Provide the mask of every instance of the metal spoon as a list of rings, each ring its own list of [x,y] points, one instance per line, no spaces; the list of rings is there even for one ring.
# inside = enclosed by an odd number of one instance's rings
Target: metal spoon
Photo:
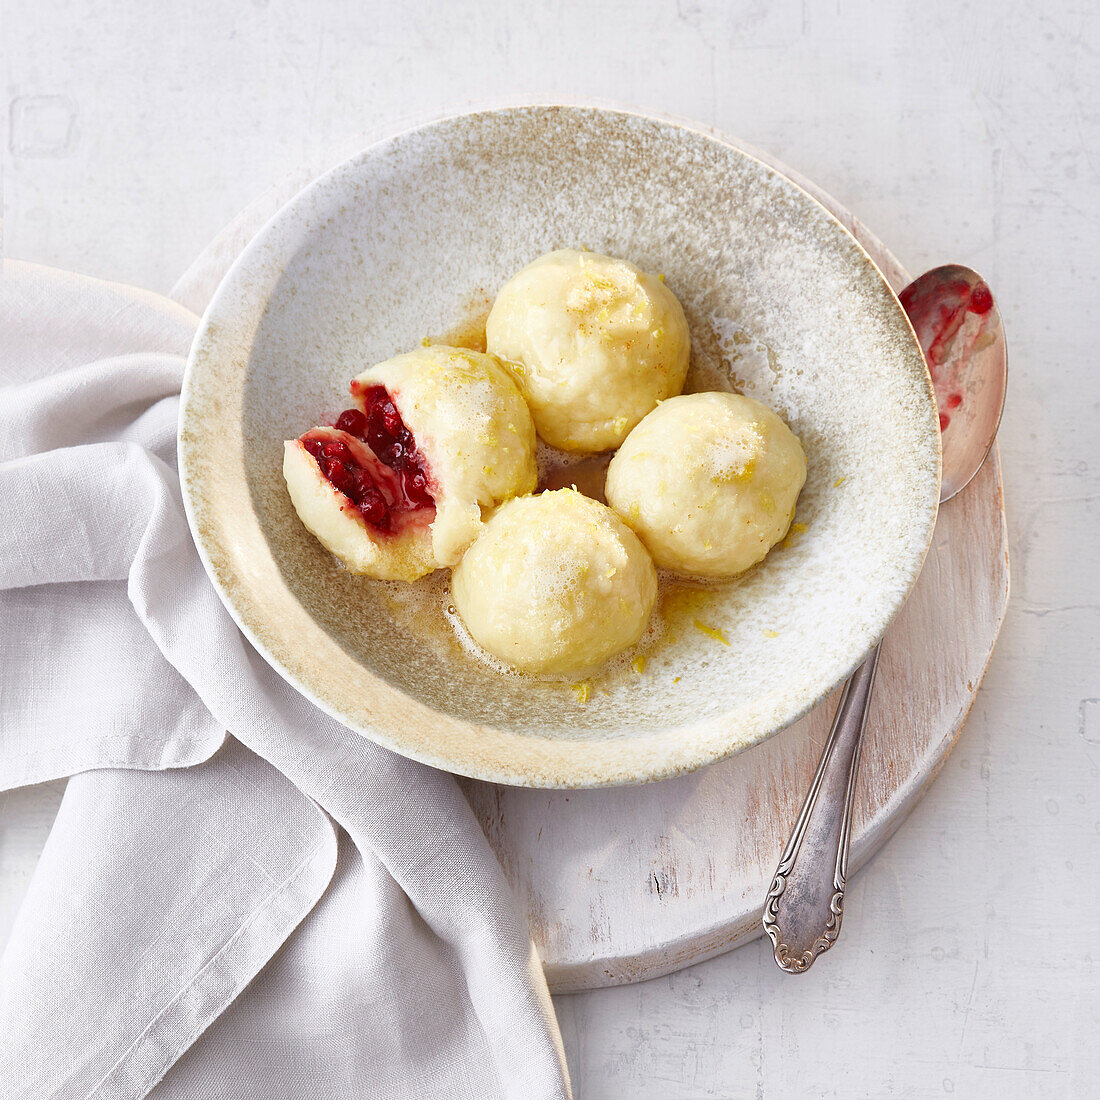
[[[776,871],[764,908],[763,927],[773,942],[775,961],[787,973],[802,973],[837,940],[841,926],[854,797],[863,734],[880,651],[880,642],[848,680],[806,800]],[[926,272],[898,295],[915,331],[931,374],[940,415],[943,449],[941,504],[955,496],[977,473],[992,447],[1003,409],[1007,376],[1007,354],[1001,319],[987,284],[974,270],[958,265],[946,265]]]

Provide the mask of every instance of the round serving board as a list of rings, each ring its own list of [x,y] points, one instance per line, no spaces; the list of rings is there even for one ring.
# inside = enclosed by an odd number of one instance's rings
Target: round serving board
[[[761,934],[760,914],[775,868],[809,784],[837,701],[836,694],[806,717],[762,744],[693,774],[640,787],[546,792],[462,780],[463,787],[527,913],[552,992],[567,992],[657,977],[739,946]],[[995,451],[974,481],[941,510],[932,546],[917,586],[886,637],[868,724],[857,793],[850,870],[858,870],[882,846],[929,785],[955,742],[990,657],[1008,599],[1008,566],[999,461]],[[233,260],[266,219],[315,175],[346,157],[345,146],[270,189],[231,223],[200,256],[173,290],[174,298],[200,312]],[[829,209],[863,245],[896,291],[910,279],[891,253],[839,204],[777,161],[741,144],[741,148],[788,175]],[[379,135],[367,135],[354,144],[359,149]]]

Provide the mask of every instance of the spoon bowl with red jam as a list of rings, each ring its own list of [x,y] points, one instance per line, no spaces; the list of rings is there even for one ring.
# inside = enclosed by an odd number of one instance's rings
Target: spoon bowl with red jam
[[[1001,419],[1007,384],[1007,358],[1001,317],[988,286],[977,271],[955,264],[934,268],[907,286],[899,296],[924,352],[939,410],[943,449],[941,503],[952,498],[973,479],[991,448]]]

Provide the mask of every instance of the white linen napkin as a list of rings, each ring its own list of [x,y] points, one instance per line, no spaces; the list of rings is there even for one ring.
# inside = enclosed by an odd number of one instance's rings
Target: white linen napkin
[[[0,1081],[5,1098],[281,1097],[566,1097],[570,1093],[560,1038],[537,957],[498,864],[452,777],[379,748],[325,716],[276,676],[241,636],[206,578],[186,526],[174,464],[178,393],[196,316],[174,302],[136,290],[8,261],[0,282],[0,789],[74,774],[0,964]]]

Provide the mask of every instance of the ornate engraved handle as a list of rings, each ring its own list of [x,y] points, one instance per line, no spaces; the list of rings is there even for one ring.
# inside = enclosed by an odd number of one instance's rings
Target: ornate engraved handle
[[[793,832],[777,868],[764,908],[763,925],[773,944],[776,963],[788,973],[802,973],[837,940],[841,926],[854,796],[862,740],[880,649],[877,645],[848,681],[820,759],[817,771]]]

